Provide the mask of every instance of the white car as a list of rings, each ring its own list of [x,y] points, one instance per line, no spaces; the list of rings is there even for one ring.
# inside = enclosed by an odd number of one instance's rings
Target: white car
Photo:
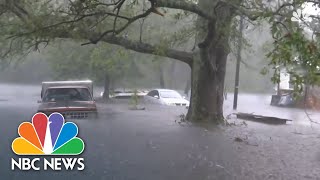
[[[129,99],[133,97],[135,93],[135,91],[133,90],[122,90],[119,89],[115,90],[109,94],[110,99],[111,98],[120,99]],[[136,94],[138,97],[142,97],[146,95],[147,93],[147,91],[143,90],[137,90]],[[100,95],[102,97],[104,93],[105,92],[101,92]]]
[[[159,104],[167,105],[172,106],[182,106],[189,107],[189,101],[184,98],[186,97],[182,97],[177,91],[168,89],[156,89],[149,91],[149,92],[145,97],[145,99],[153,101]]]

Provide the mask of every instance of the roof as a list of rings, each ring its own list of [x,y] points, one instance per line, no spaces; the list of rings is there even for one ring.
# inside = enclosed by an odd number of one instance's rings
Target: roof
[[[177,90],[167,89],[155,89],[153,90],[164,91],[175,91]]]
[[[42,82],[42,84],[49,84],[64,83],[92,83],[92,81],[90,80],[81,80],[79,81],[50,81]]]
[[[67,88],[84,88],[88,89],[88,87],[84,86],[53,86],[51,87],[46,88],[49,89],[54,89]]]
[[[136,90],[139,94],[139,92],[146,92],[150,90],[140,89],[127,89],[121,88],[117,88],[113,90],[112,91],[112,92],[125,93],[134,93]]]

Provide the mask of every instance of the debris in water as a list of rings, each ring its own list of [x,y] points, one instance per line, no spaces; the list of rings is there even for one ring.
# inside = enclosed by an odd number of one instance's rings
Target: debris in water
[[[246,138],[235,137],[234,141],[237,142],[243,142],[247,145],[254,146],[258,146],[258,144],[256,143],[253,144],[248,141],[249,139],[247,135]]]
[[[243,142],[244,140],[242,138],[238,137],[237,136],[234,140],[234,141],[239,142]]]
[[[182,123],[188,124],[188,121],[185,114],[180,114],[175,121],[175,123],[177,123],[181,125],[182,125]]]
[[[216,168],[217,167],[224,169],[224,167],[218,164],[216,164]]]
[[[287,121],[291,121],[293,120],[279,118],[275,117],[265,116],[252,114],[246,113],[236,113],[237,118],[247,120],[258,122],[269,124],[286,124]]]
[[[133,106],[128,108],[131,110],[145,110],[146,108],[145,107],[137,106]]]

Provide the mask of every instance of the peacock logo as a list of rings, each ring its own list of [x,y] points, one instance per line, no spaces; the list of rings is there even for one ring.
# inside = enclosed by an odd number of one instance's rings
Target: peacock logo
[[[59,113],[52,113],[48,118],[45,114],[41,113],[36,113],[32,119],[32,123],[26,122],[21,123],[18,129],[18,133],[20,137],[16,138],[12,143],[12,149],[15,154],[20,155],[77,155],[81,154],[84,150],[84,144],[83,140],[77,137],[78,132],[78,128],[76,124],[72,122],[66,122],[63,116]]]

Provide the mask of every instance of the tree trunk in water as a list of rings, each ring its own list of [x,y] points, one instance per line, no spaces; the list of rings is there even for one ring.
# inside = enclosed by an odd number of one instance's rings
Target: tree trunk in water
[[[161,88],[165,88],[164,76],[162,67],[160,65],[159,70],[159,76],[160,80],[159,78],[160,82],[160,86]]]
[[[110,85],[110,78],[108,74],[105,75],[104,88],[103,99],[105,100],[109,100]]]
[[[223,113],[224,89],[224,81],[226,69],[226,63],[228,52],[220,47],[211,50],[210,54],[215,54],[216,58],[210,58],[211,63],[213,59],[217,59],[218,61],[216,64],[217,71],[212,71],[212,66],[207,63],[209,62],[203,62],[203,57],[202,57],[195,61],[192,67],[192,81],[191,104],[188,113],[187,118],[194,121],[208,121],[213,122],[220,123],[224,121]],[[201,52],[202,54],[207,52]]]
[[[187,116],[187,120],[198,121],[204,121],[213,122],[218,124],[224,122],[223,110],[224,80],[225,82],[226,63],[229,52],[229,41],[231,24],[233,16],[232,14],[232,10],[226,7],[222,7],[217,10],[216,14],[219,14],[219,18],[213,20],[208,22],[208,21],[201,18],[198,19],[198,37],[199,47],[196,52],[194,60],[191,66],[192,71],[191,74],[192,89],[191,96],[191,101]],[[215,9],[210,6],[215,5],[213,0],[202,0],[198,2],[200,6],[206,9]]]

